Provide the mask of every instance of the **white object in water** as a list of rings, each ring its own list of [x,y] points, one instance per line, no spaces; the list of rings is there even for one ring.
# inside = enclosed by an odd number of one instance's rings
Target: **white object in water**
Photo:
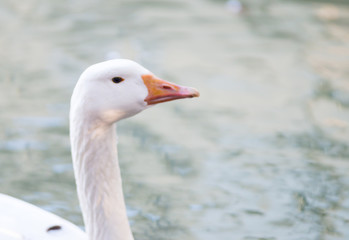
[[[79,199],[86,230],[86,234],[76,226],[61,218],[38,208],[32,205],[5,195],[0,195],[0,240],[49,240],[53,239],[76,240],[84,239],[93,240],[132,240],[133,238],[126,213],[116,146],[117,142],[115,122],[136,114],[152,105],[177,99],[200,96],[198,91],[192,88],[184,87],[159,79],[146,69],[133,61],[122,59],[116,59],[93,65],[84,71],[75,87],[71,101],[70,118],[70,134],[73,163]]]

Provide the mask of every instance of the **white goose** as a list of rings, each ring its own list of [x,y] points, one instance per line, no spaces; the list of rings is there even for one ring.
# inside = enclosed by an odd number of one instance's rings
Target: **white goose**
[[[179,86],[157,78],[149,71],[133,61],[124,59],[117,59],[104,62],[93,65],[84,71],[76,85],[71,99],[70,122],[70,135],[74,170],[78,195],[85,225],[86,233],[72,223],[32,205],[6,195],[0,195],[0,240],[49,240],[53,239],[76,240],[82,239],[95,240],[132,240],[133,236],[127,218],[119,166],[117,156],[116,122],[124,118],[130,117],[155,104],[182,98],[199,97],[198,91],[192,88]]]

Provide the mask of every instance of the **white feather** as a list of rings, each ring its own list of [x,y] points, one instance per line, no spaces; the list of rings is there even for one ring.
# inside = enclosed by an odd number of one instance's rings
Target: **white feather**
[[[81,229],[69,222],[55,215],[28,203],[6,195],[0,194],[0,239],[3,240],[42,240],[55,240],[59,239],[74,240],[78,240],[87,239],[86,234]],[[61,229],[47,231],[52,227],[60,228]]]
[[[131,116],[145,109],[147,105],[144,100],[148,93],[146,87],[141,78],[141,74],[149,74],[150,72],[135,62],[129,60],[117,59],[93,65],[82,74],[74,90],[71,102],[70,121],[70,130],[73,161],[78,193],[86,227],[87,234],[71,223],[61,218],[30,204],[6,195],[0,194],[0,240],[52,240],[56,239],[73,240],[87,239],[92,240],[132,240],[133,238],[128,222],[122,189],[121,177],[117,158],[115,121]],[[110,80],[116,76],[124,78],[125,82],[116,85]],[[53,226],[53,230],[47,231]]]
[[[95,240],[133,240],[126,212],[116,146],[117,142],[115,122],[127,117],[132,116],[149,107],[145,100],[149,93],[141,76],[151,74],[148,70],[133,61],[122,59],[116,59],[93,65],[82,74],[74,90],[71,101],[70,118],[70,135],[73,163],[78,195],[85,224],[86,234],[74,225],[61,218],[27,203],[5,195],[0,195],[0,240],[49,240],[53,239],[76,240],[84,239]],[[182,88],[189,92],[188,97],[199,96],[198,92],[194,89]],[[125,80],[116,84],[112,80],[115,76]],[[165,83],[165,89],[169,88],[169,83]]]

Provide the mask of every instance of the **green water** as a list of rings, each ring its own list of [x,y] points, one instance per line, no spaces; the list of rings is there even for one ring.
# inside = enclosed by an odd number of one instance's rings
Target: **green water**
[[[95,0],[53,1],[28,0],[24,2],[1,0],[0,5],[0,191],[30,202],[55,213],[79,225],[83,225],[75,191],[68,134],[68,115],[70,94],[79,75],[87,66],[114,56],[134,59],[162,78],[199,89],[202,95],[199,99],[183,100],[159,105],[119,124],[118,128],[121,168],[124,181],[125,196],[134,235],[137,240],[157,239],[210,240],[308,240],[349,239],[349,3],[344,0],[332,1],[242,0],[244,8],[240,14],[234,14],[223,1],[206,0],[100,1]]]

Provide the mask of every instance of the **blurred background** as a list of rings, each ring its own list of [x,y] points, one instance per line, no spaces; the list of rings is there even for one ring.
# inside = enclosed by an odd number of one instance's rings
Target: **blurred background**
[[[68,126],[69,101],[74,86],[81,72],[91,64],[113,58],[130,58],[142,64],[163,79],[197,88],[201,93],[201,98],[177,101],[156,106],[131,119],[120,122],[118,127],[120,159],[129,218],[136,239],[230,240],[306,240],[349,239],[349,2],[345,0],[194,0],[69,0],[53,1],[31,0],[22,1],[0,0],[0,191],[30,202],[67,219],[82,227],[83,225],[76,194],[71,161]]]

